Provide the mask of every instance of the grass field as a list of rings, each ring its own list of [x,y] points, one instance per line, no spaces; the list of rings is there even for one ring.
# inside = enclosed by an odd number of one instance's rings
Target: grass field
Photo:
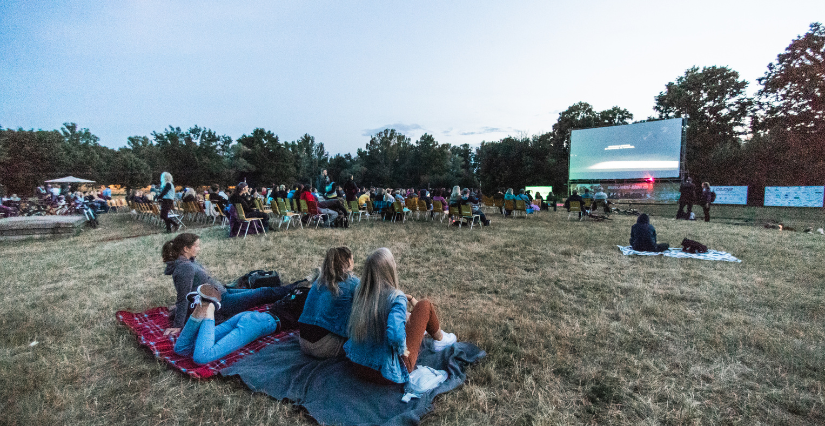
[[[436,302],[445,329],[489,352],[487,358],[469,368],[466,385],[435,400],[435,409],[422,423],[453,425],[476,424],[513,425],[601,423],[659,423],[825,424],[825,317],[823,236],[720,223],[688,222],[653,216],[660,240],[676,245],[686,236],[743,259],[742,264],[688,259],[622,256],[615,245],[626,245],[635,217],[619,216],[607,222],[569,222],[561,211],[523,219],[494,219],[493,227],[472,231],[415,221],[402,225],[363,222],[345,230],[299,230],[228,240],[222,228],[195,228],[202,237],[201,262],[220,280],[227,282],[252,269],[278,269],[286,280],[298,280],[319,264],[327,247],[345,244],[352,248],[358,264],[375,248],[389,246],[398,261],[402,285],[407,292]],[[140,311],[174,301],[172,280],[164,275],[159,250],[166,237],[155,228],[123,215],[102,215],[102,227],[69,239],[8,243],[0,247],[2,287],[0,350],[0,424],[313,424],[312,418],[286,404],[250,391],[237,379],[192,380],[158,363],[115,318],[116,310]],[[817,228],[825,225],[821,210],[795,220]]]

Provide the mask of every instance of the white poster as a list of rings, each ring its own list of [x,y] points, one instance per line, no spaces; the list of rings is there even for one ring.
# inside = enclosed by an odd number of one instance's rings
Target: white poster
[[[764,206],[809,207],[823,207],[823,197],[825,194],[825,187],[821,186],[793,186],[789,187],[765,187]]]
[[[745,205],[747,204],[748,186],[711,186],[711,191],[716,192],[716,197],[714,204]]]

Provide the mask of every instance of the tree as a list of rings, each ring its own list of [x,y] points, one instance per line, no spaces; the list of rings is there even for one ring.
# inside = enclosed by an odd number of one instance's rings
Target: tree
[[[820,23],[812,23],[808,32],[803,36],[795,38],[784,52],[778,55],[776,62],[769,64],[766,74],[757,80],[763,86],[757,94],[758,104],[758,112],[755,117],[754,127],[758,130],[765,131],[774,127],[800,134],[825,134],[825,27]]]
[[[112,161],[112,166],[109,178],[109,181],[118,184],[123,185],[128,189],[144,187],[152,183],[152,174],[148,165],[130,150],[127,148],[123,148],[117,151]]]
[[[252,185],[267,186],[290,182],[295,176],[294,161],[291,152],[280,143],[278,136],[271,132],[261,128],[257,128],[249,135],[244,135],[236,141],[247,149],[243,154],[244,159],[251,166],[251,170],[247,173],[247,177]]]
[[[61,166],[62,145],[64,141],[63,135],[59,131],[27,130],[20,129],[14,130],[7,129],[0,131],[0,152],[5,153],[0,161],[0,181],[10,193],[32,195],[36,186],[42,184],[44,180],[56,178]]]
[[[655,97],[656,104],[654,108],[660,119],[687,117],[686,142],[686,153],[688,169],[706,178],[719,171],[710,163],[714,150],[738,147],[740,143],[739,137],[747,132],[746,121],[752,102],[745,92],[748,82],[740,79],[737,72],[726,67],[704,67],[701,71],[696,67],[690,68],[674,82],[667,83],[665,90]]]

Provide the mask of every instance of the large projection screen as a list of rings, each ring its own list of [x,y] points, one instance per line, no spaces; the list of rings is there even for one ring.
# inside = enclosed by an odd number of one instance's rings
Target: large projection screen
[[[680,163],[682,143],[682,118],[626,125],[580,130],[574,130],[571,135],[569,174],[569,180],[635,179],[658,178],[675,178],[680,176]]]

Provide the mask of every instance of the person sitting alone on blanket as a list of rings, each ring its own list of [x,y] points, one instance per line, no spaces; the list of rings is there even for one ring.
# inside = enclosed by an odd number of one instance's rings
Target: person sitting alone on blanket
[[[351,250],[346,247],[337,247],[328,249],[319,275],[312,285],[303,312],[300,317],[298,326],[300,333],[300,344],[302,353],[318,358],[332,358],[343,354],[343,346],[347,338],[347,325],[349,320],[354,292],[360,281],[352,272],[354,264]]]
[[[264,287],[252,290],[246,289],[236,289],[228,290],[218,281],[213,278],[202,265],[194,260],[200,251],[200,239],[198,235],[191,233],[181,233],[163,245],[162,252],[162,258],[166,265],[164,274],[172,276],[176,292],[176,298],[171,327],[164,330],[164,335],[179,333],[187,320],[189,304],[187,295],[196,291],[201,284],[212,284],[223,297],[222,308],[217,318],[219,323],[238,313],[263,304],[270,303],[280,299],[295,286],[271,287]]]
[[[633,249],[637,251],[654,252],[663,252],[668,250],[669,246],[667,243],[657,243],[656,230],[650,223],[648,215],[643,213],[637,218],[637,223],[632,226],[631,231],[630,244]]]
[[[236,314],[216,327],[215,313],[223,308],[221,303],[224,295],[216,285],[205,284],[200,286],[192,299],[195,308],[177,340],[174,347],[175,353],[182,356],[191,356],[196,364],[206,364],[224,357],[261,337],[277,332],[297,328],[299,318],[302,313],[309,289],[303,286],[292,286],[292,290],[278,300],[266,312],[246,311]]]
[[[365,260],[362,280],[355,293],[348,326],[349,340],[343,345],[347,358],[351,361],[355,374],[365,380],[381,384],[406,383],[409,379],[409,373],[414,371],[425,331],[434,339],[433,346],[437,352],[456,343],[455,334],[445,332],[440,328],[439,321],[432,303],[426,299],[419,301],[409,294],[404,294],[400,289],[395,259],[388,248],[379,248]],[[407,314],[408,303],[412,305],[412,313]]]

